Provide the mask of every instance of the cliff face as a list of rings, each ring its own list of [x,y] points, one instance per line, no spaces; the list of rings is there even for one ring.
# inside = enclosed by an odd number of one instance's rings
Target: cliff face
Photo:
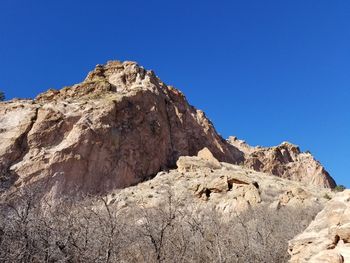
[[[50,189],[52,195],[84,193],[102,193],[114,188],[126,187],[146,179],[163,169],[174,167],[179,156],[184,155],[194,155],[204,147],[208,147],[215,157],[222,161],[239,164],[243,159],[243,154],[220,137],[203,112],[190,106],[181,92],[161,82],[152,71],[147,71],[133,62],[122,62],[114,61],[103,66],[99,65],[92,71],[82,83],[59,90],[50,90],[40,95],[34,100],[18,100],[1,103],[0,114],[0,159],[1,185],[3,189],[13,189],[35,183],[41,184]]]
[[[12,191],[28,185],[37,184],[45,188],[53,196],[67,195],[104,193],[115,188],[122,188],[135,184],[151,177],[161,170],[167,170],[175,166],[179,156],[195,156],[200,149],[207,147],[219,161],[237,164],[244,164],[246,167],[294,180],[307,182],[321,187],[333,187],[335,183],[322,166],[309,155],[301,153],[295,146],[285,145],[266,149],[252,148],[232,139],[228,141],[221,138],[203,112],[189,105],[184,95],[178,90],[165,84],[151,71],[147,71],[134,62],[111,61],[104,65],[98,65],[91,71],[83,82],[60,90],[49,90],[33,100],[14,100],[0,103],[0,191]]]
[[[334,180],[320,163],[309,153],[305,153],[300,151],[299,147],[290,143],[286,142],[274,147],[252,147],[243,141],[238,139],[235,137],[230,137],[228,141],[234,146],[244,153],[244,161],[243,165],[248,168],[275,175],[282,178],[303,182],[322,187],[333,188],[337,185]]]

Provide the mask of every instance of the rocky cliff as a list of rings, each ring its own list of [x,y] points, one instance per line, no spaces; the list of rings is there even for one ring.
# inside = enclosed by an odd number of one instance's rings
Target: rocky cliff
[[[133,62],[123,62],[113,61],[103,65],[98,65],[86,78],[82,83],[59,90],[50,90],[40,95],[34,100],[17,100],[1,103],[0,112],[0,167],[2,188],[19,187],[35,183],[39,183],[51,190],[51,194],[101,193],[111,189],[129,186],[146,179],[160,171],[174,167],[177,159],[182,155],[194,155],[204,147],[208,147],[219,160],[234,163],[241,163],[243,156],[241,152],[221,138],[203,112],[189,105],[184,95],[176,89],[161,82],[152,71],[148,71]]]
[[[51,196],[104,193],[116,188],[121,188],[136,184],[155,175],[158,171],[172,169],[180,156],[194,156],[202,148],[207,147],[219,161],[236,164],[243,164],[258,171],[268,172],[281,177],[299,181],[303,181],[324,187],[333,187],[335,183],[322,166],[309,155],[300,153],[296,147],[282,146],[264,150],[259,149],[249,150],[233,141],[228,142],[220,137],[209,120],[203,112],[189,105],[184,95],[178,90],[165,84],[151,71],[146,70],[134,62],[111,61],[104,65],[98,65],[91,71],[83,82],[60,90],[49,90],[33,100],[14,100],[0,103],[0,191],[12,191],[28,185],[39,185],[48,191]]]
[[[312,156],[310,152],[301,152],[298,146],[286,142],[274,147],[254,147],[250,146],[244,141],[240,140],[235,137],[230,137],[228,140],[230,144],[236,147],[244,153],[244,161],[243,165],[248,168],[275,175],[282,178],[298,181],[329,188],[333,188],[337,185],[334,180],[320,163]]]

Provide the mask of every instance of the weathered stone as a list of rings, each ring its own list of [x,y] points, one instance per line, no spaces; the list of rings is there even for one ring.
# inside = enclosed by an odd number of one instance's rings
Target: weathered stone
[[[216,169],[220,168],[221,167],[220,163],[213,155],[208,148],[204,147],[206,148],[204,148],[198,152],[197,156],[200,158],[207,160],[213,167],[217,167]]]
[[[214,169],[218,169],[222,168],[220,163],[212,154],[207,148],[205,148],[200,151],[199,151],[197,156],[181,156],[178,160],[176,164],[179,171],[184,172],[192,171],[203,168]]]
[[[72,196],[89,193],[103,193],[115,188],[120,188],[132,185],[148,178],[160,171],[174,167],[180,155],[194,156],[205,147],[213,154],[202,152],[204,158],[216,168],[220,165],[216,159],[231,163],[238,163],[242,161],[242,153],[219,136],[203,112],[189,105],[184,95],[173,87],[165,85],[152,71],[148,71],[133,62],[125,62],[113,61],[95,68],[82,83],[58,90],[50,90],[38,96],[35,100],[2,102],[0,109],[0,167],[3,174],[12,179],[1,185],[3,190],[13,185],[12,189],[37,184],[45,185],[44,191],[55,197],[65,194]]]
[[[343,256],[335,251],[323,251],[321,252],[310,259],[309,263],[343,263],[344,261],[344,260]]]
[[[236,147],[244,153],[244,166],[248,168],[278,176],[282,178],[289,179],[328,188],[333,188],[337,185],[334,180],[319,162],[315,160],[313,156],[309,153],[304,153],[300,151],[299,147],[288,142],[284,142],[278,146],[265,148],[260,146],[256,147],[251,147],[244,141],[240,140],[235,137],[230,137],[228,140],[232,145]]]
[[[323,210],[317,215],[315,219],[304,232],[294,238],[289,244],[289,252],[291,255],[291,263],[308,262],[346,262],[350,261],[350,218],[349,214],[350,210],[350,190],[346,190],[343,192],[339,193],[328,202]]]

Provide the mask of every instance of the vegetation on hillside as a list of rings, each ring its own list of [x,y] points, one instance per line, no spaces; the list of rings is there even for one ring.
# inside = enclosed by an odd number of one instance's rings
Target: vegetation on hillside
[[[214,211],[205,211],[199,212],[192,208],[189,203],[185,206],[174,199],[169,191],[168,200],[155,209],[144,206],[129,208],[123,210],[117,209],[118,204],[109,204],[106,198],[95,199],[92,203],[85,202],[76,204],[66,201],[54,205],[49,202],[36,202],[31,194],[24,194],[14,202],[8,202],[1,205],[0,222],[0,262],[142,262],[284,262],[288,261],[287,246],[288,241],[305,229],[320,208],[290,208],[282,207],[278,210],[271,209],[266,206],[255,207],[242,214],[230,215],[226,219]]]

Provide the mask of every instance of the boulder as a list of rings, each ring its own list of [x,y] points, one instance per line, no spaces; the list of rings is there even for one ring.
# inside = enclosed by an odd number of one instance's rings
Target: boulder
[[[176,163],[178,171],[182,172],[193,171],[199,169],[205,168],[212,169],[220,169],[221,165],[219,161],[215,158],[208,148],[204,148],[198,152],[197,156],[181,156]]]

